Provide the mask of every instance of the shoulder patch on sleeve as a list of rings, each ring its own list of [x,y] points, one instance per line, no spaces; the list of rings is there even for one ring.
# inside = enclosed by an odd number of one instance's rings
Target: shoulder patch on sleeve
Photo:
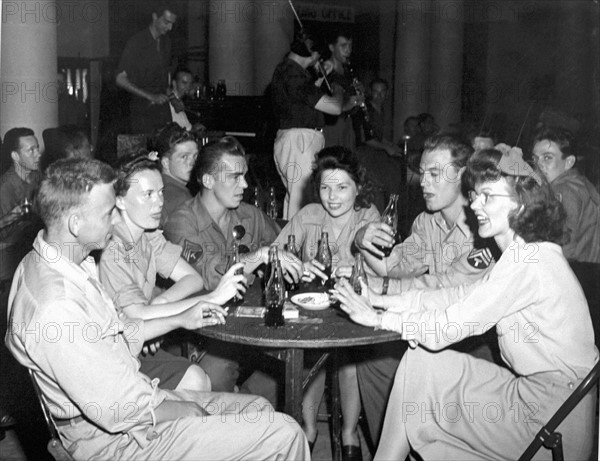
[[[473,267],[477,269],[484,269],[490,266],[490,265],[494,260],[493,255],[488,247],[480,249],[473,249],[469,254],[467,258],[468,263]]]
[[[201,258],[203,253],[203,249],[201,245],[190,241],[186,239],[183,245],[182,257],[189,263],[193,265],[197,263]]]

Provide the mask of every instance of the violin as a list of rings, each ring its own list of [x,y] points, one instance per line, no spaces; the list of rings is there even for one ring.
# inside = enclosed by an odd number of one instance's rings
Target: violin
[[[306,33],[302,23],[291,0],[287,0],[294,14],[300,28],[300,32],[299,33],[302,39],[306,46],[307,50],[312,50],[312,42]],[[330,83],[327,78],[327,73],[323,66],[322,60],[319,59],[314,65],[316,71],[319,78],[323,78],[327,88],[330,94],[333,94],[333,90]]]

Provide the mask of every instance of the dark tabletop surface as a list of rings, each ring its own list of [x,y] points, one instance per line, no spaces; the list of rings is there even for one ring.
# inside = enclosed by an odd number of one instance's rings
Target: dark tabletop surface
[[[338,307],[333,306],[321,311],[311,311],[298,306],[300,317],[297,321],[286,319],[284,326],[275,328],[264,326],[264,318],[255,318],[237,317],[233,315],[236,309],[232,305],[229,309],[230,314],[226,319],[226,324],[207,327],[195,331],[203,336],[239,344],[277,348],[313,348],[344,347],[366,345],[392,341],[400,339],[400,335],[392,332],[365,327],[352,322],[346,314]],[[245,295],[244,306],[262,306],[262,300],[261,282],[258,278]],[[303,292],[312,291],[309,287],[304,287]]]

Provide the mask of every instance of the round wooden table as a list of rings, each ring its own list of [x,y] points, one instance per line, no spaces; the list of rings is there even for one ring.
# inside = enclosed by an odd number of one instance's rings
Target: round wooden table
[[[339,459],[341,442],[339,438],[339,400],[337,386],[337,363],[336,352],[339,348],[369,345],[400,340],[400,334],[361,326],[351,321],[345,313],[338,308],[331,307],[321,311],[312,311],[299,307],[300,320],[286,320],[284,327],[265,327],[263,318],[234,317],[235,308],[230,306],[230,314],[226,320],[226,324],[202,328],[196,331],[198,335],[231,343],[256,347],[262,352],[285,362],[285,412],[300,422],[302,418],[301,408],[304,390],[332,353],[333,355],[332,377],[334,384],[332,394],[334,422],[333,426],[334,450],[334,459]],[[303,381],[304,359],[304,349],[320,349],[324,352]],[[252,286],[246,295],[244,306],[260,306],[260,290]]]

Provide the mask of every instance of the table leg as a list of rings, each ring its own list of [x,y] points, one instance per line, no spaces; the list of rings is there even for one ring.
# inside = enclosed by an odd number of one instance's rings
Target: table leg
[[[333,461],[341,461],[342,450],[341,431],[341,410],[340,397],[339,380],[338,365],[339,367],[338,352],[335,348],[332,353],[331,376],[332,422],[332,441]]]
[[[303,349],[295,349],[291,348],[286,350],[285,355],[285,412],[293,417],[298,423],[302,424],[302,402],[303,398],[302,379],[304,358],[303,357],[304,353]]]

